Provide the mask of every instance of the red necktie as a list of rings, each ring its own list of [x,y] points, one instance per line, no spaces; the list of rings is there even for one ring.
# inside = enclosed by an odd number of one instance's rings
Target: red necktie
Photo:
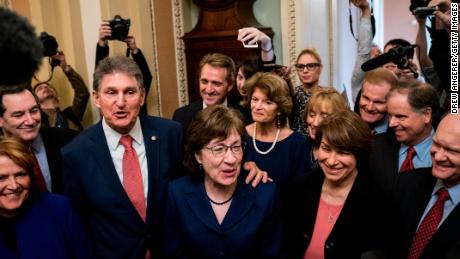
[[[438,192],[438,198],[436,202],[426,215],[419,227],[414,237],[411,247],[409,251],[408,259],[418,259],[422,253],[425,247],[433,235],[436,231],[441,220],[443,215],[445,201],[449,198],[449,193],[445,188],[441,188]]]
[[[132,137],[128,135],[121,136],[120,143],[124,146],[125,150],[123,156],[122,166],[123,174],[123,185],[128,196],[134,206],[141,217],[145,223],[146,213],[146,205],[140,165],[139,164],[139,160],[136,151],[132,147]]]
[[[38,161],[35,154],[31,151],[33,155],[33,170],[35,181],[35,186],[36,186],[38,191],[41,192],[48,192],[44,178]]]
[[[407,148],[407,153],[406,157],[401,166],[400,172],[408,171],[414,169],[413,160],[413,158],[416,154],[416,152],[413,146],[409,146],[408,150]]]

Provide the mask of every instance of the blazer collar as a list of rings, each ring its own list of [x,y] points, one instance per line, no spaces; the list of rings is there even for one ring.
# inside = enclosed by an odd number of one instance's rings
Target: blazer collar
[[[203,179],[194,181],[190,189],[185,192],[187,202],[193,212],[202,222],[202,223],[215,231],[222,232],[230,229],[244,218],[248,212],[253,206],[255,202],[255,192],[250,185],[245,184],[242,180],[239,179],[237,185],[232,202],[222,223],[220,226],[210,204],[207,198]]]

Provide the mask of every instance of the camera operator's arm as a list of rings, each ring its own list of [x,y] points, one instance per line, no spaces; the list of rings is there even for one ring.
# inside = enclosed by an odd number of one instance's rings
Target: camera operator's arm
[[[57,55],[53,56],[52,58],[60,61],[59,65],[62,69],[67,77],[74,91],[74,95],[71,108],[73,112],[77,119],[81,122],[86,109],[90,94],[88,89],[86,85],[81,77],[71,66],[67,64],[64,53],[60,50]]]
[[[438,11],[435,11],[434,14],[439,20],[441,20],[444,25],[444,29],[445,29],[450,32],[451,28],[451,3],[453,3],[449,0],[431,0],[428,5],[429,7],[436,6],[438,9]]]
[[[419,54],[420,64],[423,68],[428,67],[432,67],[433,63],[431,59],[427,54],[428,50],[427,49],[427,41],[425,25],[426,23],[426,18],[417,16],[415,16],[416,20],[417,20],[418,26],[416,38],[416,44],[418,45],[419,51],[416,53]]]
[[[139,48],[137,48],[136,42],[134,37],[135,36],[129,35],[125,41],[127,44],[128,48],[129,48],[133,59],[137,64],[143,76],[144,81],[145,95],[147,97],[150,87],[152,79],[152,76],[147,62],[142,52]],[[145,101],[144,104],[141,108],[141,114],[147,114],[146,103]]]
[[[96,53],[96,59],[95,64],[97,68],[99,61],[100,61],[109,55],[109,50],[108,41],[105,37],[111,36],[111,29],[108,21],[102,21],[100,26],[99,29],[99,39],[97,44]]]
[[[261,43],[261,60],[265,63],[275,63],[275,57],[272,42],[269,36],[264,33],[256,28],[252,27],[246,27],[239,30],[238,37],[237,39],[242,42],[248,42],[249,44],[253,44],[257,42]]]
[[[362,71],[361,66],[363,63],[370,59],[370,55],[372,44],[372,35],[371,14],[369,4],[366,0],[352,0],[353,5],[361,9],[361,19],[359,19],[358,30],[358,51],[356,59],[354,68],[352,74],[351,83],[353,100],[355,100],[358,93],[361,88],[361,86],[364,76],[364,71]]]
[[[426,23],[426,17],[415,16],[418,24],[418,28],[416,38],[416,43],[418,46],[419,50],[417,53],[419,56],[420,66],[426,81],[432,85],[436,89],[440,88],[441,83],[440,79],[437,74],[434,68],[433,62],[428,55],[427,41],[425,25]]]

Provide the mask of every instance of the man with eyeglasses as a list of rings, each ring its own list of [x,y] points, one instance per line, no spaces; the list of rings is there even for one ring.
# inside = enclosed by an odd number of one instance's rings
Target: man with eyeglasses
[[[293,100],[293,108],[289,120],[291,129],[306,137],[307,137],[307,126],[303,117],[303,113],[306,105],[309,100],[313,90],[318,87],[319,79],[322,69],[322,63],[319,54],[313,48],[308,48],[301,51],[297,58],[296,64],[294,65],[298,75],[299,79],[302,84],[299,86],[295,87],[295,94]]]

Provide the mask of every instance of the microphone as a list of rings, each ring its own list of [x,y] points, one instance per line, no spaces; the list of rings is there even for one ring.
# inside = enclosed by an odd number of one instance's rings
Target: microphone
[[[391,48],[388,52],[369,60],[362,64],[361,69],[366,72],[382,66],[389,62],[394,62],[400,67],[407,67],[407,58],[411,58],[414,54],[414,49],[418,45],[410,45],[408,46],[398,46]]]
[[[393,53],[394,52],[388,52],[380,55],[363,63],[361,67],[362,70],[366,72],[382,66],[386,64],[387,63],[391,62],[394,60],[395,56]]]

